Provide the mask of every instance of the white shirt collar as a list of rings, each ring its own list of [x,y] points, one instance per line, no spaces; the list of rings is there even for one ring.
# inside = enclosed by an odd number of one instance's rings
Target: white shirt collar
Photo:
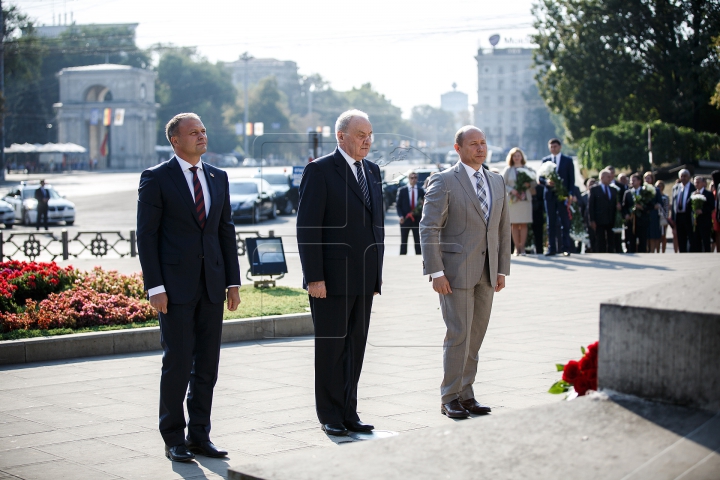
[[[469,177],[474,178],[474,175],[476,171],[475,169],[467,165],[461,161],[460,160],[461,165],[465,168],[465,170]],[[484,169],[481,164],[481,166],[477,171],[481,172],[481,173],[485,178],[486,181],[487,177],[485,174]]]
[[[185,171],[189,170],[189,168],[193,167],[193,165],[188,162],[184,160],[176,154],[175,155],[175,156],[182,170]],[[197,166],[199,170],[203,170],[202,164],[202,160],[195,165],[194,166]]]
[[[348,162],[349,166],[354,167],[354,163],[358,161],[350,157],[339,145],[337,146],[338,150],[345,159]]]

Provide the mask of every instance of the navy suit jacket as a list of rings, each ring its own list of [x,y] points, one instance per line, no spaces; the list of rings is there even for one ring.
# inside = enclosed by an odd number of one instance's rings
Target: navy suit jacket
[[[563,184],[569,193],[573,194],[575,186],[575,168],[572,158],[561,153],[560,156],[560,163],[557,168],[556,171],[559,177],[563,180]],[[555,191],[551,188],[545,188],[545,197],[547,200],[549,196],[555,197]],[[553,156],[547,156],[542,159],[542,163],[549,162],[547,161],[553,162]],[[547,187],[545,177],[539,177],[539,183]]]
[[[672,218],[675,222],[676,218],[676,214],[682,200],[680,196],[681,189],[680,188],[682,183],[678,183],[673,186],[672,193]],[[688,182],[685,188],[689,188],[687,195],[684,211],[687,213],[692,211],[690,197],[696,189],[692,182]]]
[[[206,163],[202,163],[212,205],[204,229],[200,227],[189,186],[175,156],[169,160],[144,171],[140,180],[137,217],[137,241],[146,290],[157,286],[164,285],[170,303],[181,304],[191,301],[197,290],[203,265],[208,296],[213,303],[224,302],[226,286],[241,284],[235,230],[231,215],[228,178],[225,172]]]
[[[384,247],[384,212],[382,196],[382,181],[379,166],[363,159],[365,176],[371,200],[371,207],[367,206],[362,192],[353,172],[337,148],[333,153],[316,159],[305,167],[299,190],[299,203],[297,219],[297,236],[305,289],[310,282],[325,281],[328,295],[370,295],[381,290]]]
[[[405,218],[407,214],[411,213],[413,209],[411,208],[409,196],[408,191],[410,187],[406,185],[398,189],[396,200],[396,210],[399,217]],[[423,197],[424,198],[425,193],[422,187],[416,184],[417,192],[416,207],[420,202]],[[418,223],[420,219],[419,217],[415,219]]]
[[[606,187],[609,192],[609,197],[603,190],[603,184],[597,184],[590,189],[589,193],[588,216],[590,221],[602,226],[614,225],[617,209],[617,203],[619,203],[618,195],[618,191],[609,185]]]

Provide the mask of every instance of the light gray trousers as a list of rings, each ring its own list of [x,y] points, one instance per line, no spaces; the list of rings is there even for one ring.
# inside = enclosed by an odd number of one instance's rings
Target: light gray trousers
[[[441,386],[442,404],[448,403],[455,399],[467,400],[474,398],[473,385],[476,376],[479,356],[479,351],[487,329],[491,312],[494,291],[489,278],[489,269],[487,260],[479,283],[473,288],[467,289],[452,288],[452,294],[444,295],[439,295],[442,314],[447,328],[444,343],[444,354],[443,358],[444,376]]]

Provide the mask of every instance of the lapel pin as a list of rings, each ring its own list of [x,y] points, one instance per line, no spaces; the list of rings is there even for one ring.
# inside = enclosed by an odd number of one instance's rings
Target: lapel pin
[[[214,178],[214,174],[212,173],[210,173],[210,176]]]

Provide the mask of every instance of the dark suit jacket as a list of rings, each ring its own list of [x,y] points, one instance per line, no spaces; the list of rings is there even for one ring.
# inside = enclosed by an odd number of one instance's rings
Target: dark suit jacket
[[[556,170],[559,177],[563,180],[563,184],[569,193],[573,194],[575,183],[575,168],[572,158],[561,153],[560,156],[560,163]],[[546,200],[550,196],[555,197],[554,189],[550,188],[545,188],[545,196]],[[552,162],[552,156],[547,156],[542,159],[542,164],[549,161]],[[539,177],[539,182],[546,187],[546,178],[542,177]]]
[[[680,194],[681,190],[680,188],[682,184],[678,183],[673,186],[672,193],[672,219],[676,221],[676,214],[681,202]],[[686,213],[692,212],[690,197],[696,189],[694,185],[690,181],[685,187],[690,189],[688,191],[684,209]]]
[[[608,185],[606,189],[610,191],[610,198],[606,195],[601,184],[597,184],[590,189],[588,211],[589,221],[595,222],[599,225],[614,225],[616,214],[616,206],[618,202],[617,190]]]
[[[702,194],[705,196],[706,200],[703,205],[702,214],[697,217],[698,224],[703,223],[711,223],[712,219],[711,215],[714,208],[714,196],[711,191],[706,188],[705,187]]]
[[[410,187],[406,185],[398,189],[397,193],[396,202],[396,208],[398,216],[402,218],[405,218],[407,214],[412,212],[408,191]],[[416,207],[425,195],[424,189],[417,184],[417,192]],[[420,219],[419,217],[415,219],[418,223]]]
[[[44,195],[39,187],[35,190],[34,195],[35,199],[38,201],[38,205],[37,209],[40,211],[48,210],[48,205],[50,194],[46,187],[44,190]]]
[[[164,285],[170,303],[180,304],[191,301],[196,292],[203,264],[208,294],[213,303],[224,302],[226,286],[240,284],[240,274],[234,225],[232,221],[227,173],[204,162],[203,167],[211,200],[211,206],[204,230],[200,227],[189,186],[177,160],[174,156],[170,160],[143,171],[140,180],[137,219],[137,238],[140,260],[146,289]]]
[[[372,205],[370,210],[366,205],[364,197],[352,170],[337,148],[333,153],[316,159],[305,167],[299,190],[299,203],[297,219],[297,236],[305,286],[310,282],[325,281],[328,295],[370,295],[381,290],[382,272],[384,249],[384,211],[382,199],[382,182],[379,166],[364,159],[364,170]]]
[[[624,216],[633,214],[634,200],[634,191],[632,188],[628,188],[624,195],[622,205],[622,215]],[[655,206],[655,204],[661,202],[661,196],[656,194],[653,200],[646,205],[644,205],[641,214],[636,214],[636,221],[642,221],[649,220],[649,213]]]

